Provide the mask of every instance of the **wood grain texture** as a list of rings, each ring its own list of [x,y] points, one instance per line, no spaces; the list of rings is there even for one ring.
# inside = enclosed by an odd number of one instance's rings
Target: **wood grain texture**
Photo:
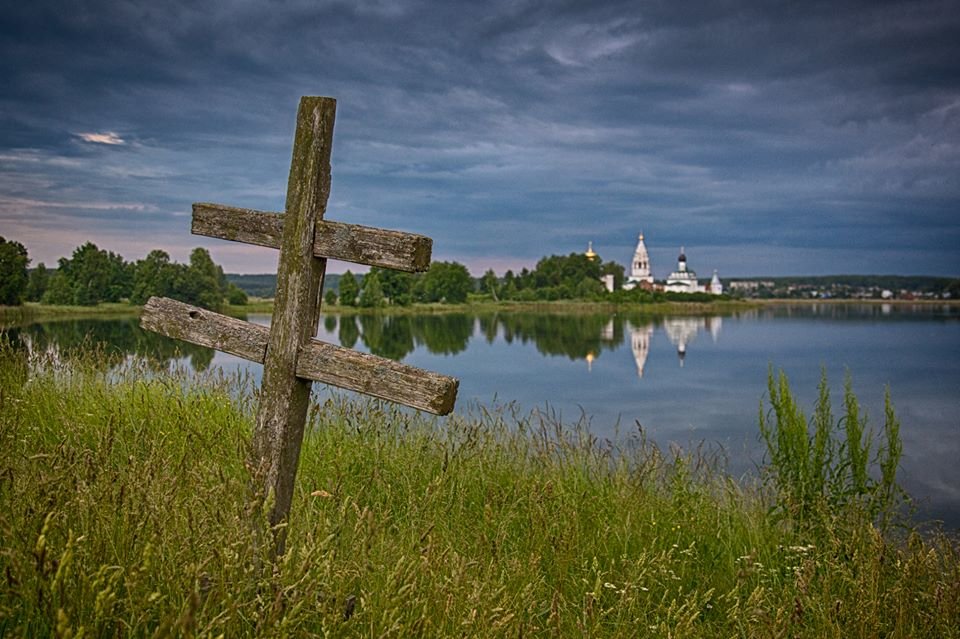
[[[455,404],[459,381],[451,377],[405,365],[385,358],[356,351],[313,339],[304,346],[299,358],[297,370],[298,376],[385,399],[436,414],[445,415],[451,412]]]
[[[327,260],[314,257],[313,248],[316,223],[324,216],[330,189],[330,159],[336,104],[335,99],[322,97],[303,97],[300,101],[287,192],[277,276],[277,288],[261,387],[261,397],[253,439],[253,464],[257,475],[264,478],[265,496],[273,498],[273,508],[267,517],[272,527],[288,519],[310,396],[311,381],[295,376],[300,349],[316,332],[320,309],[320,295]],[[284,554],[286,527],[279,527],[274,537],[274,555]]]
[[[370,395],[436,414],[445,415],[453,410],[459,383],[457,379],[407,365],[374,355],[358,352],[312,338],[300,348],[296,372],[297,377],[311,380]],[[143,308],[141,327],[165,336],[216,349],[260,364],[264,362],[269,334],[269,328],[233,318],[168,298],[151,297]]]
[[[192,208],[192,221],[191,230],[193,234],[275,248],[280,248],[283,229],[283,216],[279,213],[273,213],[209,203],[193,203]]]
[[[267,328],[167,298],[151,297],[144,306],[140,321],[142,327],[170,338],[176,339],[211,348],[262,364],[264,360],[269,333]]]
[[[429,268],[432,251],[432,239],[421,235],[373,227],[321,220],[317,222],[314,238],[314,256],[410,272],[423,272]],[[192,230],[194,234],[275,248],[279,248],[283,229],[283,218],[281,214],[208,203],[195,203],[193,207]]]
[[[324,221],[318,224],[313,253],[335,259],[384,268],[413,272],[423,272],[429,268],[432,250],[432,239],[421,235],[358,225]]]

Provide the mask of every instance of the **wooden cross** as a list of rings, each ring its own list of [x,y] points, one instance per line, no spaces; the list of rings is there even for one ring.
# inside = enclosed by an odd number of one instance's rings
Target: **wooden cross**
[[[324,97],[302,97],[299,106],[284,215],[210,204],[193,204],[192,233],[280,249],[272,323],[270,329],[166,298],[151,297],[145,306],[140,326],[166,336],[205,346],[263,364],[263,377],[252,452],[255,476],[264,478],[263,495],[274,500],[268,520],[273,527],[288,519],[313,380],[334,385],[442,415],[454,409],[459,380],[313,339],[318,327],[322,286],[327,258],[408,271],[424,271],[429,267],[432,245],[430,237],[323,220],[330,188],[330,159],[336,100]],[[281,531],[275,538],[274,554],[283,554],[284,536]]]

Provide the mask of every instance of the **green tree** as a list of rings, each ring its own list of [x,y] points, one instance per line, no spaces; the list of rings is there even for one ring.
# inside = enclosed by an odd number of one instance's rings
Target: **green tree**
[[[327,306],[335,306],[338,300],[338,296],[336,291],[332,289],[328,289],[325,293],[324,297],[324,301]]]
[[[553,289],[544,295],[548,298],[566,298],[575,297],[581,284],[585,278],[599,280],[601,273],[601,262],[599,257],[591,259],[581,253],[572,253],[566,256],[554,255],[542,258],[537,264],[531,275],[533,286],[540,290]]]
[[[100,249],[90,241],[74,249],[71,259],[61,258],[58,262],[58,271],[66,280],[62,282],[57,282],[57,289],[53,297],[60,303],[89,306],[95,305],[101,302],[115,302],[130,296],[131,284],[131,270],[120,255]]]
[[[176,291],[184,301],[214,310],[218,310],[223,306],[224,292],[222,287],[225,280],[222,269],[214,263],[208,251],[204,248],[198,247],[191,252],[189,267],[181,274]]]
[[[226,286],[225,296],[228,304],[238,306],[242,306],[248,304],[248,297],[245,291],[244,291],[233,283],[228,282]]]
[[[381,269],[374,267],[370,271],[377,274],[384,296],[389,304],[404,306],[409,305],[412,301],[412,294],[414,283],[414,276],[406,272],[389,269]]]
[[[606,290],[603,284],[600,280],[588,277],[584,277],[576,288],[576,298],[589,299],[603,294]]]
[[[415,295],[420,301],[429,302],[461,303],[465,302],[469,293],[473,291],[473,280],[465,266],[456,262],[433,262],[425,275],[418,280],[415,290]]]
[[[74,288],[70,279],[64,271],[57,269],[51,276],[46,290],[41,299],[42,304],[55,305],[70,305],[74,304],[75,296]]]
[[[47,289],[51,275],[50,270],[41,262],[37,267],[30,272],[29,279],[26,291],[26,300],[39,303]]]
[[[535,286],[533,273],[524,266],[516,277],[515,284],[518,291],[526,289],[534,288]]]
[[[518,289],[517,284],[517,279],[511,269],[505,272],[503,284],[501,290],[501,295],[503,299],[513,299],[516,297]]]
[[[480,283],[480,291],[491,295],[494,301],[499,301],[499,294],[500,285],[499,280],[492,269],[488,269],[481,278]]]
[[[134,304],[144,304],[151,296],[171,296],[171,289],[177,277],[175,265],[171,263],[169,255],[165,251],[159,250],[153,250],[146,257],[135,264],[130,300]]]
[[[26,292],[28,283],[27,267],[29,260],[26,248],[20,243],[12,240],[9,241],[0,236],[0,305],[21,305]]]
[[[340,279],[339,284],[339,296],[341,305],[348,306],[355,306],[359,292],[359,287],[355,277],[351,271],[347,270]]]
[[[379,276],[376,270],[371,269],[364,277],[362,282],[359,305],[366,308],[377,308],[385,305],[383,290],[381,286]]]

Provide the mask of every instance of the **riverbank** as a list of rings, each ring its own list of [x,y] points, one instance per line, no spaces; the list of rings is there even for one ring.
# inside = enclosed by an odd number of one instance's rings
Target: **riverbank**
[[[515,312],[560,313],[603,313],[626,312],[655,315],[687,315],[726,314],[758,307],[754,301],[723,301],[711,303],[691,302],[666,302],[642,304],[617,304],[572,300],[546,302],[486,301],[475,301],[462,304],[413,304],[406,306],[390,306],[374,308],[323,304],[322,309],[325,314],[345,315],[388,314],[396,315],[417,314]],[[143,307],[124,303],[102,304],[94,306],[52,306],[33,303],[28,303],[18,307],[0,307],[0,320],[6,324],[103,316],[117,317],[138,315]],[[237,316],[255,313],[273,313],[273,299],[254,298],[247,305],[228,305],[222,310],[226,315]]]
[[[0,306],[0,322],[9,325],[14,325],[56,319],[76,319],[94,317],[119,317],[134,316],[139,314],[141,307],[125,303],[103,303],[93,306],[80,306],[50,305],[28,302],[20,306]]]
[[[248,550],[255,546],[247,516],[248,477],[243,464],[252,429],[253,391],[238,380],[212,376],[191,382],[167,373],[103,372],[96,354],[45,364],[0,345],[0,569],[7,582],[0,594],[0,629],[13,635],[36,636],[116,633],[229,636],[639,636],[960,636],[960,553],[948,538],[876,529],[852,501],[821,505],[816,518],[779,507],[769,487],[727,477],[709,456],[664,454],[638,434],[611,446],[597,441],[582,428],[564,427],[542,417],[497,411],[439,420],[373,403],[333,399],[314,408],[302,452],[285,560],[259,580]]]
[[[624,313],[654,316],[679,315],[697,316],[712,315],[732,315],[748,310],[772,306],[790,306],[832,305],[839,306],[860,305],[904,307],[911,306],[931,306],[960,307],[960,300],[927,300],[779,299],[750,299],[709,302],[672,302],[621,304],[574,300],[534,302],[502,301],[473,301],[462,304],[417,304],[371,308],[326,304],[322,306],[323,313],[330,315],[362,315],[375,314],[398,315],[468,313],[525,312],[560,314],[601,314]],[[100,304],[96,306],[56,306],[28,303],[17,307],[0,307],[0,323],[7,326],[21,325],[35,322],[102,317],[137,317],[143,307],[124,303]],[[223,309],[223,313],[236,317],[242,317],[248,314],[271,314],[273,310],[273,299],[253,298],[247,305],[228,305]]]

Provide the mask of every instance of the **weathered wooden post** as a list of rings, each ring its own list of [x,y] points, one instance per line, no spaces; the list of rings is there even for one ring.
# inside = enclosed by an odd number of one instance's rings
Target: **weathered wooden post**
[[[264,494],[273,496],[275,502],[269,516],[271,527],[288,518],[312,384],[311,380],[296,377],[296,366],[300,347],[316,334],[319,319],[320,297],[327,259],[313,257],[313,240],[317,222],[323,219],[330,190],[330,160],[336,101],[329,98],[303,98],[299,105],[291,165],[289,174],[272,322],[264,364],[260,400],[253,440],[253,459],[256,475],[264,478]],[[285,534],[281,533],[277,540],[277,554],[282,554]]]
[[[268,329],[165,298],[151,298],[145,306],[140,324],[146,329],[237,355],[264,365],[261,394],[252,449],[254,476],[262,479],[263,495],[273,501],[268,520],[277,532],[272,553],[283,554],[286,528],[278,525],[288,519],[313,380],[320,381],[394,401],[439,414],[448,414],[454,406],[458,385],[457,379],[424,371],[383,358],[353,351],[313,339],[318,325],[323,280],[327,257],[376,266],[421,272],[429,266],[432,242],[424,236],[323,220],[330,188],[330,158],[336,101],[328,97],[303,97],[300,102],[284,215],[210,204],[194,204],[192,233],[280,248],[272,326]]]

